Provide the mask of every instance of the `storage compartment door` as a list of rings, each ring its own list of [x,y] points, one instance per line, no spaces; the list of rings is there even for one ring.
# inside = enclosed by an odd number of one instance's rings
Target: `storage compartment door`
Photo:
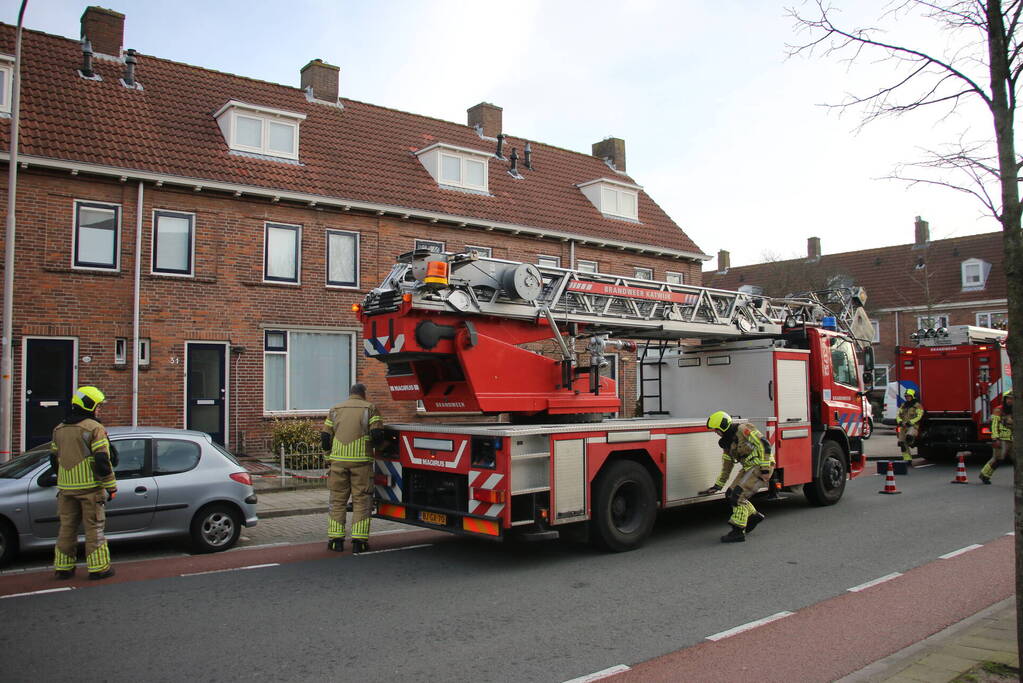
[[[715,481],[720,472],[722,464],[722,452],[718,444],[718,435],[712,432],[693,433],[668,435],[666,447],[666,499],[667,503],[697,496],[697,492],[711,486]]]
[[[552,495],[553,513],[551,523],[556,524],[586,520],[586,494],[587,488],[584,443],[584,439],[555,440],[553,450],[552,477],[554,484]]]

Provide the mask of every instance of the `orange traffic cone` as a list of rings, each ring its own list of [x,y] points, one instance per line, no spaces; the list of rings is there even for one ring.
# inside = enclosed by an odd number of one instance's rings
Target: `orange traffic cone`
[[[958,453],[958,464],[955,479],[949,482],[953,484],[968,484],[967,474],[965,466],[964,457],[963,453]]]
[[[900,494],[901,492],[896,487],[893,463],[888,461],[884,490],[878,492],[881,494]]]

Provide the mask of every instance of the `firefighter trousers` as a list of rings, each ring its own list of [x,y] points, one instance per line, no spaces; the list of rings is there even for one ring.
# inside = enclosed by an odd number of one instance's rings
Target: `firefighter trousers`
[[[757,515],[757,510],[749,500],[750,497],[768,483],[774,470],[774,466],[754,467],[742,471],[736,478],[731,486],[733,508],[729,523],[736,528],[745,529],[750,515]],[[735,491],[736,488],[740,489],[736,495]]]
[[[349,496],[352,498],[353,510],[351,533],[352,540],[368,540],[370,527],[370,518],[372,511],[372,474],[373,468],[372,461],[343,461],[335,460],[331,462],[328,477],[329,500],[328,515],[328,538],[344,538],[346,526],[346,509]]]
[[[990,478],[993,473],[1006,458],[1013,458],[1013,440],[995,440],[992,445],[992,456],[981,470],[981,475]]]
[[[918,424],[912,424],[910,425],[902,425],[897,427],[898,440],[898,444],[904,460],[912,460],[910,448],[916,445],[916,442],[919,437],[920,428]]]
[[[110,568],[111,560],[107,542],[104,535],[106,492],[102,487],[83,490],[61,490],[58,494],[59,531],[55,548],[54,569],[59,570],[69,570],[75,567],[77,554],[78,530],[80,526],[84,527],[87,569],[90,573],[103,572]]]

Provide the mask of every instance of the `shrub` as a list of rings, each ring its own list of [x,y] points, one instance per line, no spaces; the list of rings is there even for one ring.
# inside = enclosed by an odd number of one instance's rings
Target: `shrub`
[[[271,428],[271,446],[273,454],[279,454],[283,445],[285,453],[320,451],[320,436],[318,428],[308,421],[286,420],[275,419]]]

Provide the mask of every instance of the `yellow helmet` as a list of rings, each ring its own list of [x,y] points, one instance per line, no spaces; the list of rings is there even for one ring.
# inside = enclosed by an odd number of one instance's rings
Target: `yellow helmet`
[[[715,430],[721,433],[725,432],[732,425],[732,419],[730,415],[723,411],[716,411],[709,416],[706,424],[708,428]]]
[[[907,389],[905,393],[906,398],[915,398],[916,396],[916,391],[913,389]]]
[[[1013,393],[1012,389],[1008,390],[1003,393],[1003,398],[1013,398]]]
[[[91,386],[84,386],[77,389],[71,400],[72,404],[90,412],[94,411],[96,407],[105,400],[105,396],[102,391],[95,387]]]

